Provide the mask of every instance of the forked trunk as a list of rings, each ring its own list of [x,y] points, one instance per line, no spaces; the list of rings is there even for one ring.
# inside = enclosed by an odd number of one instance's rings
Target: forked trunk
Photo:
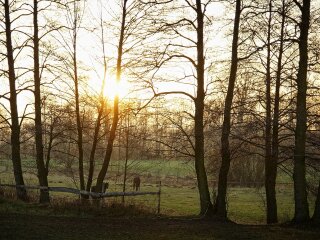
[[[225,219],[227,218],[227,207],[226,203],[227,185],[227,180],[230,167],[231,158],[229,138],[231,126],[231,112],[234,93],[235,84],[238,65],[238,43],[240,22],[241,6],[241,1],[237,0],[236,5],[234,25],[233,34],[232,51],[231,66],[227,93],[225,101],[224,112],[224,118],[222,127],[221,144],[221,165],[219,173],[218,192],[215,208],[214,207],[215,212],[220,218]]]

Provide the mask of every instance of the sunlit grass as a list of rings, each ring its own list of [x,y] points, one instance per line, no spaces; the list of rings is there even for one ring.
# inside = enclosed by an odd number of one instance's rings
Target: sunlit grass
[[[192,163],[182,163],[178,161],[159,161],[141,161],[131,162],[131,172],[138,172],[143,175],[143,179],[141,187],[141,191],[151,191],[155,192],[159,190],[158,181],[162,180],[161,195],[161,214],[172,216],[196,216],[199,212],[199,201],[198,192],[195,182],[193,178]],[[234,187],[230,187],[228,193],[228,210],[230,219],[239,223],[247,223],[258,224],[265,223],[266,219],[265,214],[265,197],[264,188],[252,187],[254,188]],[[284,222],[291,220],[294,212],[294,208],[293,187],[290,183],[290,177],[280,173],[278,179],[282,183],[287,183],[277,186],[277,197],[279,221]],[[73,180],[77,180],[77,176],[72,177],[62,173],[63,167],[53,162],[55,170],[49,173],[49,186],[55,186],[76,187]],[[156,195],[147,195],[149,196],[127,197],[125,199],[126,205],[146,206],[151,213],[157,213],[158,199]],[[65,193],[51,193],[52,202],[64,200],[68,201],[78,200],[78,196]],[[120,176],[117,181],[109,180],[110,186],[109,191],[122,191],[122,179]],[[13,183],[13,176],[10,167],[7,172],[0,174],[0,182]],[[35,174],[24,172],[26,183],[30,185],[37,185],[37,179]],[[114,202],[121,205],[122,197],[106,199],[105,202]],[[32,170],[32,163],[34,160],[23,161],[24,168],[28,167]],[[310,211],[312,214],[315,199],[310,196]],[[127,191],[132,191],[131,180],[130,176],[127,182]],[[149,174],[151,177],[150,179],[145,176]],[[77,173],[76,166],[74,172]],[[114,174],[115,169],[112,169]]]

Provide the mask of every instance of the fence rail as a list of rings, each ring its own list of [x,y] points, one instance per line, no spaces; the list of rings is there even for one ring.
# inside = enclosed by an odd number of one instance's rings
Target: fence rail
[[[94,192],[90,192],[82,190],[72,188],[64,187],[54,187],[36,186],[20,185],[4,184],[0,184],[0,187],[6,187],[19,188],[32,189],[47,190],[53,192],[58,192],[69,193],[79,195],[86,195],[94,197],[108,197],[129,196],[150,195],[157,195],[161,194],[160,188],[159,187],[159,191],[153,192],[125,192],[108,192],[104,193]]]
[[[160,205],[161,185],[161,181],[159,185],[159,190],[155,192],[147,191],[149,192],[139,192],[141,191],[133,192],[107,192],[103,193],[95,192],[90,192],[73,188],[63,187],[52,187],[25,185],[0,184],[0,187],[21,188],[28,189],[42,190],[46,190],[51,192],[55,192],[68,193],[78,195],[85,195],[90,196],[94,198],[100,198],[117,197],[132,196],[153,195],[158,195],[158,215],[160,212]]]
[[[90,196],[93,198],[97,198],[118,197],[133,196],[154,195],[158,195],[158,200],[157,213],[160,214],[160,205],[161,185],[161,181],[159,184],[159,190],[156,192],[109,192],[101,193],[84,191],[79,189],[64,187],[54,187],[34,186],[21,185],[5,184],[0,184],[0,189],[1,187],[22,188],[27,189],[46,190],[51,192],[55,192],[68,193],[75,194],[79,196],[84,195]]]

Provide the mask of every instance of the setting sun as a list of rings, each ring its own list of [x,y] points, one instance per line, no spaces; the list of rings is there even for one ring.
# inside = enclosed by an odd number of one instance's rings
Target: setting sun
[[[129,84],[125,76],[123,76],[119,82],[116,81],[115,76],[112,76],[108,75],[103,88],[103,93],[104,97],[110,100],[114,99],[114,97],[118,95],[120,99],[124,98],[129,92]],[[97,79],[93,79],[93,80],[88,81],[89,87],[94,93],[95,94],[100,94],[103,83],[103,80]]]

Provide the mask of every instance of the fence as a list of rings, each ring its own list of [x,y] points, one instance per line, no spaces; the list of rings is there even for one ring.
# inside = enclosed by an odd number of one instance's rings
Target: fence
[[[139,192],[141,191],[135,192],[107,192],[103,193],[95,192],[88,192],[88,191],[71,188],[65,187],[57,187],[35,186],[19,185],[5,184],[0,184],[0,187],[23,188],[26,189],[43,190],[46,190],[50,192],[54,192],[67,193],[74,194],[79,196],[84,195],[90,196],[93,198],[100,198],[117,197],[132,196],[153,195],[158,195],[158,200],[157,213],[160,214],[161,194],[161,182],[159,182],[159,188],[157,192]]]

